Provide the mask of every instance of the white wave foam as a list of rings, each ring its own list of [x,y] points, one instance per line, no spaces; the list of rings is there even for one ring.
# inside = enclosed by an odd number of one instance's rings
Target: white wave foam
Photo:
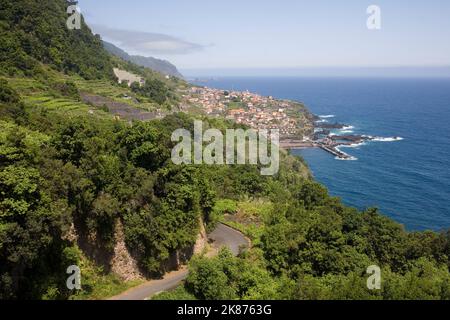
[[[344,126],[341,130],[340,128],[341,132],[343,129],[344,131],[347,130],[353,130],[354,128],[354,126]]]
[[[366,145],[366,143],[364,142],[360,142],[362,143],[357,143],[346,145],[340,145],[339,148],[357,148],[361,146]]]
[[[341,145],[341,146],[335,148],[336,150],[340,152],[346,156],[346,158],[342,158],[338,156],[335,157],[335,159],[345,161],[356,161],[359,159],[348,154],[342,151],[340,148],[345,147],[345,145]]]
[[[352,130],[340,130],[341,133],[354,133],[354,131]]]
[[[375,137],[371,140],[379,142],[390,142],[401,141],[405,139],[401,137],[400,137]]]
[[[334,115],[319,115],[320,118],[333,118],[336,116]]]
[[[358,158],[351,156],[349,158],[345,158],[335,157],[336,160],[345,161],[357,161],[358,159]]]

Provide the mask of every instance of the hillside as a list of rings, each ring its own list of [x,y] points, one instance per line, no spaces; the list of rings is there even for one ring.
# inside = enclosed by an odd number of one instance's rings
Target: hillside
[[[151,57],[147,57],[135,55],[129,55],[128,53],[114,45],[105,41],[103,41],[104,48],[110,53],[126,61],[128,61],[140,66],[148,68],[166,75],[172,76],[183,79],[183,76],[177,69],[174,65],[167,61]]]
[[[406,232],[402,226],[373,209],[361,211],[346,206],[313,179],[303,159],[280,152],[280,171],[272,177],[260,175],[261,165],[175,165],[170,158],[175,144],[171,138],[173,131],[184,127],[193,135],[195,119],[203,120],[204,127],[219,129],[223,134],[227,129],[244,127],[223,119],[179,112],[181,97],[192,87],[182,79],[169,79],[158,73],[108,54],[86,25],[79,31],[68,31],[66,26],[65,0],[1,0],[0,12],[0,299],[99,299],[115,295],[149,278],[156,278],[190,260],[189,278],[176,291],[159,295],[162,299],[450,299],[450,232]],[[225,249],[212,258],[198,254],[191,259],[203,226],[212,231],[220,220],[241,230],[252,239],[252,248],[236,257]],[[113,67],[144,77],[145,85],[119,85],[113,74]],[[367,288],[367,266],[378,265],[383,273],[383,289],[374,291]],[[82,290],[69,290],[66,285],[67,266],[79,265],[82,276]]]
[[[26,0],[2,0],[0,4],[0,36],[2,40],[0,44],[0,70],[10,75],[18,75],[23,74],[29,76],[34,75],[40,72],[40,62],[49,65],[59,71],[71,74],[77,74],[86,79],[96,79],[107,78],[112,79],[112,63],[99,38],[94,36],[83,20],[81,26],[81,30],[71,31],[66,27],[67,13],[67,1],[44,0],[40,1]]]

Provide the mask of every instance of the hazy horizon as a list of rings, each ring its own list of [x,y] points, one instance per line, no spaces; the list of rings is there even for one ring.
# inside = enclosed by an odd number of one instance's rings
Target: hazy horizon
[[[180,71],[185,77],[190,78],[230,77],[325,77],[350,77],[399,78],[450,78],[450,66],[443,66],[441,67],[368,67],[364,68],[360,67],[308,67],[276,68],[228,68],[180,69]]]

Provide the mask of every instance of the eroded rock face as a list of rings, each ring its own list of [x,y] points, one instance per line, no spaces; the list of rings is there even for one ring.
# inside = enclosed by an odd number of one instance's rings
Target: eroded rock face
[[[204,224],[203,219],[200,218],[200,223],[199,221],[200,227],[200,232],[194,245],[193,254],[201,254],[204,250],[205,249],[208,242],[208,239],[206,231]]]
[[[125,243],[125,239],[124,235],[122,222],[118,221],[116,225],[116,229],[115,234],[116,241],[113,252],[113,256],[111,260],[111,271],[119,276],[124,280],[127,281],[139,279],[145,279],[144,275],[140,271],[137,261],[131,255]]]
[[[126,244],[123,226],[122,222],[118,218],[115,228],[115,244],[113,249],[106,252],[104,248],[99,243],[94,235],[80,235],[80,231],[73,224],[64,237],[65,239],[78,245],[85,255],[97,265],[103,266],[107,272],[111,272],[117,275],[124,281],[147,279],[150,275],[146,274],[139,266],[138,259],[140,257],[133,256]],[[177,270],[183,265],[187,264],[193,255],[203,253],[208,243],[208,239],[205,227],[201,218],[199,221],[200,231],[194,244],[185,248],[172,252],[167,260],[162,263],[162,271],[167,272]]]

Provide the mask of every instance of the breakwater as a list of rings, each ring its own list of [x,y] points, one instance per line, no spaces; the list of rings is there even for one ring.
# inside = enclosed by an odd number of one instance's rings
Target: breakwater
[[[341,151],[337,148],[342,145],[350,145],[350,143],[342,143],[340,144],[328,141],[324,142],[325,141],[313,141],[291,140],[284,140],[280,142],[280,147],[289,150],[295,149],[312,148],[320,148],[325,151],[331,154],[340,159],[345,160],[349,160],[353,158],[344,152]]]

